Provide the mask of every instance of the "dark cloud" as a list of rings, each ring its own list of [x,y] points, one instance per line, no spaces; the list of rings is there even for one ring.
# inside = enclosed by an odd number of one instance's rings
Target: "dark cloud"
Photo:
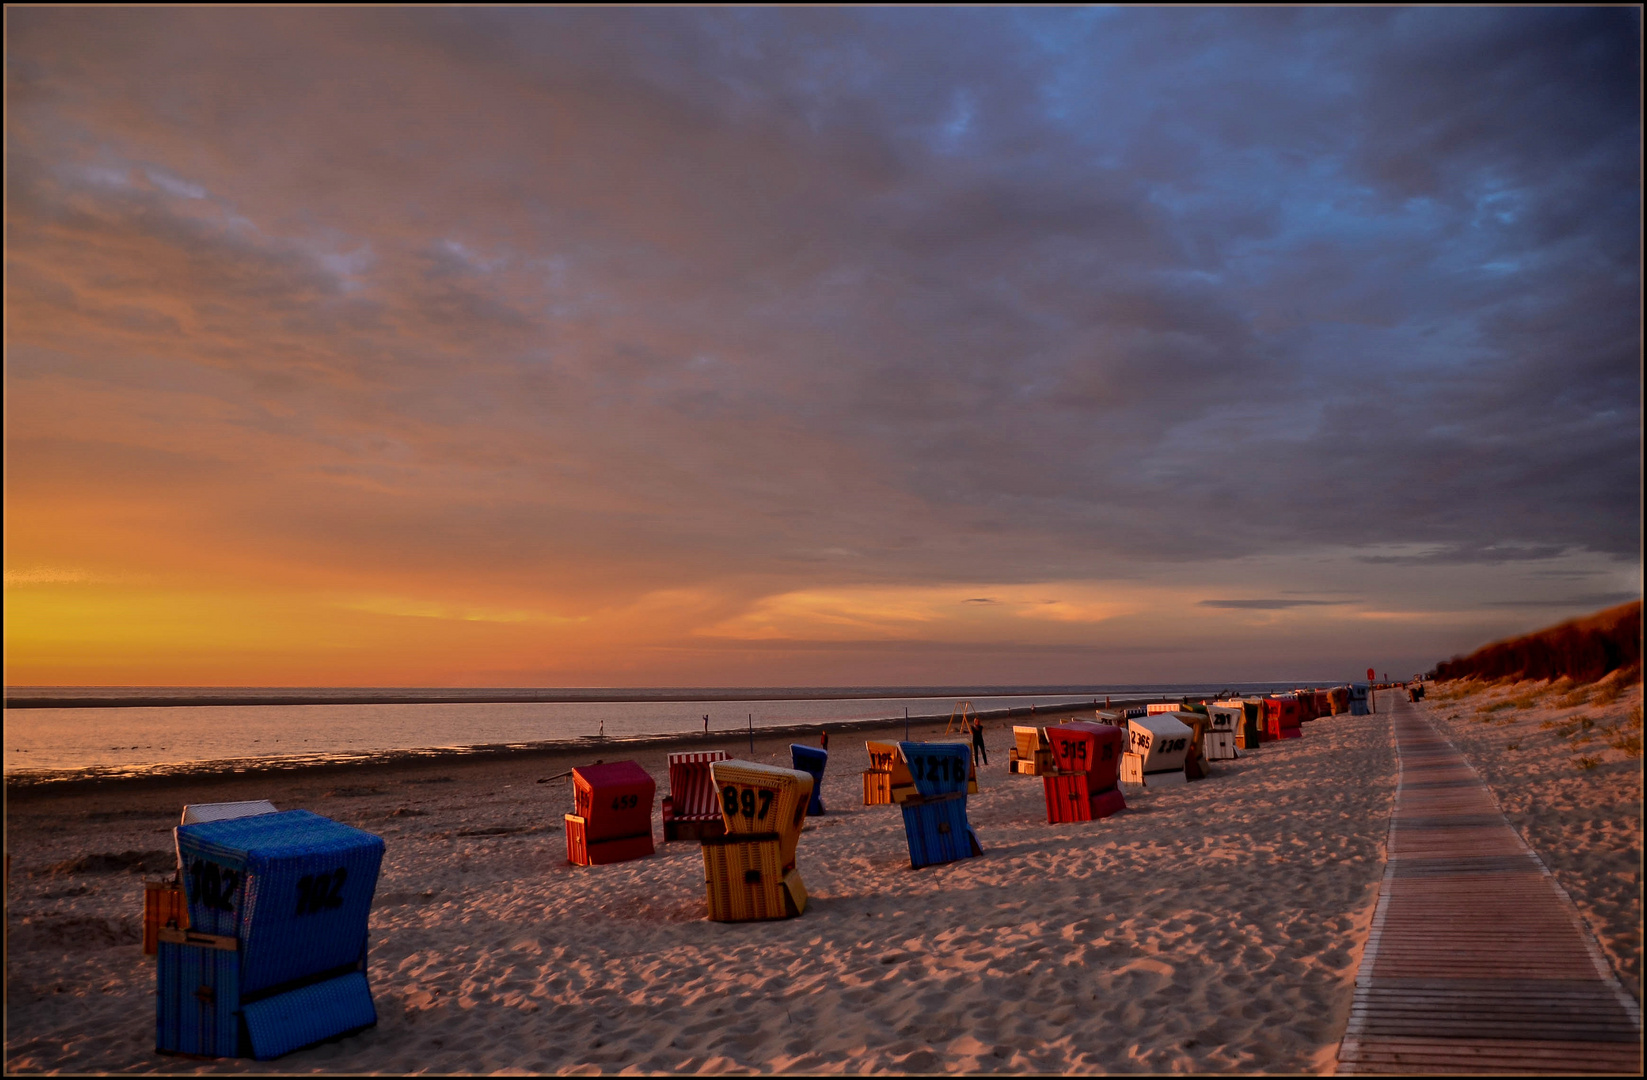
[[[135,445],[186,457],[175,427],[211,412],[195,453],[278,481],[279,501],[209,500],[181,466],[176,496],[300,560],[326,560],[325,544],[372,543],[431,574],[443,558],[571,580],[578,560],[607,561],[601,580],[810,582],[827,563],[855,581],[1034,581],[1148,575],[1150,566],[1351,548],[1368,568],[1515,564],[1593,553],[1632,561],[1640,548],[1640,12],[1627,8],[1271,9],[107,9],[22,8],[7,13],[7,390],[37,395],[43,417],[69,384],[178,395],[187,418],[134,409],[118,430],[83,417],[32,433],[93,474]],[[1339,601],[1202,601],[1213,607],[1309,606]]]
[[[1587,611],[1617,605],[1641,598],[1639,593],[1589,593],[1558,599],[1497,600],[1482,602],[1485,607],[1528,608],[1558,607],[1581,611]]]

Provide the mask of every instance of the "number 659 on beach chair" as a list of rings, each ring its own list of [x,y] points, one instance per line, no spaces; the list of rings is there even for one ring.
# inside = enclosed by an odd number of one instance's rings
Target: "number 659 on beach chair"
[[[568,862],[578,865],[602,865],[649,856],[654,853],[651,817],[656,783],[636,761],[621,761],[573,768],[572,775],[576,814],[565,815]]]
[[[913,869],[982,855],[981,847],[966,814],[966,802],[969,788],[970,748],[963,744],[902,742],[897,745],[917,791],[901,804]]]
[[[711,772],[720,798],[725,835],[701,840],[710,920],[728,922],[780,919],[804,913],[808,898],[796,865],[796,852],[814,782],[810,774],[797,770],[734,759],[711,763]]]

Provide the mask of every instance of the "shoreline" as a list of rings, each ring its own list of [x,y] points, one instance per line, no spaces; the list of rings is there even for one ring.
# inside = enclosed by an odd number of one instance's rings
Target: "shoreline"
[[[903,730],[905,718],[877,718],[827,722],[812,722],[741,729],[599,737],[589,736],[537,742],[374,751],[353,757],[236,759],[157,766],[139,773],[70,770],[6,774],[4,781],[6,799],[13,800],[111,790],[161,789],[227,780],[314,777],[358,773],[388,772],[580,757],[610,751],[639,753],[693,749],[719,749],[780,739],[816,738],[823,730],[846,736]],[[1093,703],[1063,703],[1053,706],[1027,706],[977,712],[984,722],[1002,722],[1029,718],[1065,718],[1094,711]],[[951,719],[948,715],[909,716],[909,728],[927,729]],[[1112,709],[1149,703],[1141,699],[1110,702]]]

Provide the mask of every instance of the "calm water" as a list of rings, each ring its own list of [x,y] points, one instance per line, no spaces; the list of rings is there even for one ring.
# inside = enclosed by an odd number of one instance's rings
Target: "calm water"
[[[805,687],[817,697],[789,698],[787,691],[772,690],[773,698],[750,700],[656,700],[667,691],[582,691],[605,700],[525,702],[348,703],[348,696],[432,696],[441,693],[424,690],[225,690],[221,688],[145,688],[141,690],[10,688],[7,697],[100,697],[144,694],[180,698],[306,694],[339,698],[336,704],[62,708],[12,708],[5,711],[4,772],[9,777],[171,772],[238,765],[360,759],[395,751],[441,751],[486,746],[572,741],[601,734],[612,737],[701,732],[707,713],[711,731],[741,730],[790,724],[903,717],[948,716],[963,697],[977,710],[1130,698],[1218,693],[1225,686],[1161,686],[1088,687],[1016,693],[862,697],[862,688],[843,688],[833,693]],[[1278,688],[1273,684],[1241,684],[1228,689],[1255,693]],[[451,691],[452,696],[482,696],[484,691]],[[740,691],[712,691],[719,698]],[[650,700],[616,700],[625,696]]]

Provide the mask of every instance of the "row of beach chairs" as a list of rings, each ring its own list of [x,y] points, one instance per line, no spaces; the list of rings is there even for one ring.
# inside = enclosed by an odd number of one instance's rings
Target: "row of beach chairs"
[[[377,1018],[367,978],[367,920],[385,848],[382,838],[303,810],[280,811],[269,802],[188,805],[174,834],[179,865],[174,881],[145,883],[144,951],[156,956],[156,1048],[162,1052],[202,1056],[270,1058],[373,1025]],[[1097,720],[1015,729],[1008,771],[1042,777],[1048,823],[1097,820],[1126,809],[1124,789],[1186,783],[1209,775],[1208,762],[1232,758],[1267,741],[1297,737],[1306,719],[1366,711],[1367,686],[1097,712]],[[790,768],[733,759],[721,751],[669,755],[669,794],[662,803],[665,840],[700,843],[711,920],[732,922],[796,917],[808,904],[796,857],[805,818],[826,813],[821,794],[828,751],[795,744]],[[982,848],[967,815],[967,797],[979,790],[970,748],[963,743],[868,742],[871,767],[863,773],[864,804],[899,806],[914,868],[980,856]],[[635,761],[621,761],[572,769],[574,812],[565,816],[568,861],[591,866],[651,856],[655,780]]]

